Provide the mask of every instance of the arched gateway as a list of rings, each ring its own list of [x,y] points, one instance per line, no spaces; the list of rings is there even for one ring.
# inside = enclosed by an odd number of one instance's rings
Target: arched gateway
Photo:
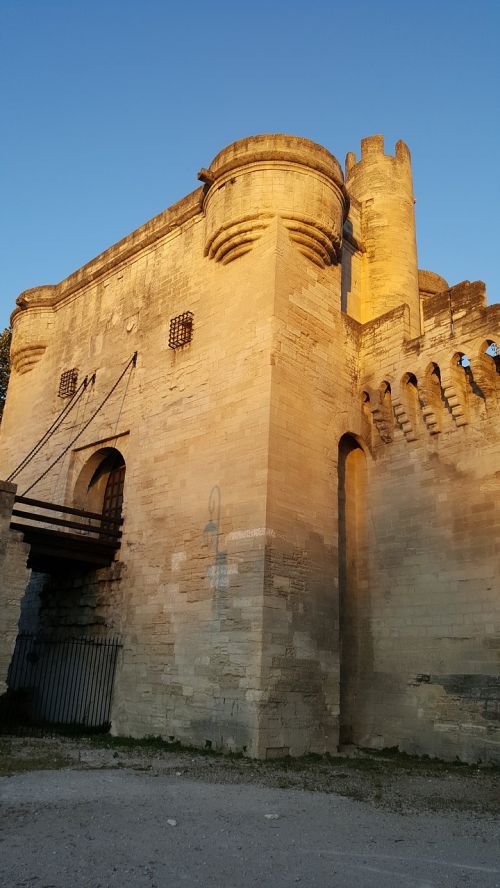
[[[357,727],[360,717],[363,676],[367,670],[367,659],[370,655],[370,646],[368,642],[368,588],[366,546],[366,457],[362,447],[353,435],[346,434],[340,439],[338,451],[338,543],[340,654],[340,711],[339,740],[341,744],[360,743]]]
[[[112,447],[97,450],[87,461],[80,472],[74,490],[73,498],[76,506],[89,511],[102,513],[103,517],[118,521],[121,517],[126,468],[124,458],[120,451]]]

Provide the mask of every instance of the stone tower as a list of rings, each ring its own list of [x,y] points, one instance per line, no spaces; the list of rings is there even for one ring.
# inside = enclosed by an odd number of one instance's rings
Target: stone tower
[[[359,202],[361,213],[361,237],[365,250],[361,283],[362,321],[367,322],[404,303],[408,304],[410,309],[410,327],[412,336],[418,336],[421,330],[414,202],[410,152],[405,143],[398,140],[394,156],[384,154],[384,136],[376,135],[361,140],[361,159],[358,163],[353,152],[348,153],[346,159],[346,184],[349,195]]]
[[[32,454],[14,477],[20,493],[36,499],[13,508],[18,520],[31,508],[101,515],[110,504],[109,488],[123,498],[123,535],[107,561],[94,568],[70,565],[69,543],[45,526],[35,540],[33,529],[10,523],[16,487],[0,484],[0,604],[5,616],[0,663],[6,664],[14,645],[28,546],[33,570],[21,611],[42,633],[119,634],[123,645],[114,690],[111,728],[122,735],[153,735],[265,757],[335,752],[341,742],[467,759],[500,760],[500,676],[499,503],[500,305],[487,306],[481,282],[451,287],[437,272],[418,272],[410,154],[403,141],[387,156],[381,135],[363,139],[360,161],[348,154],[346,180],[334,155],[309,140],[277,133],[243,139],[225,147],[199,175],[203,185],[58,284],[22,293],[13,316],[12,375],[0,435],[0,478],[8,479],[22,456]],[[64,399],[69,378],[77,386],[74,403]],[[73,543],[82,559],[83,533]]]

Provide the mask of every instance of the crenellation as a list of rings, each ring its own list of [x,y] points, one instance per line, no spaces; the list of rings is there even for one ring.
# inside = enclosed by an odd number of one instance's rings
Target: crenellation
[[[361,162],[371,157],[380,155],[385,156],[384,151],[384,139],[383,135],[375,135],[366,137],[361,140]]]

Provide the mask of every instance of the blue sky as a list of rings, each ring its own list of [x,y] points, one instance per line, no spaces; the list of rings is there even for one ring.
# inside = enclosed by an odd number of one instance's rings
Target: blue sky
[[[453,284],[465,278],[486,280],[490,302],[500,302],[499,224],[500,186],[500,52],[500,2],[379,1],[375,2],[277,2],[176,2],[113,0],[0,0],[0,327],[6,324],[20,290],[59,280],[197,186],[196,174],[226,143],[258,132],[287,132],[312,138],[329,148],[343,164],[347,150],[358,150],[361,137],[383,132],[388,151],[400,137],[409,144],[413,157],[420,266],[439,272]]]

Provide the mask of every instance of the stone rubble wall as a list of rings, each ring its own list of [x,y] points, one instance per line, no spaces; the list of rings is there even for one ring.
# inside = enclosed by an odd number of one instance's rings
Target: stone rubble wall
[[[30,574],[27,564],[29,546],[23,541],[22,534],[9,529],[17,486],[0,480],[0,611],[2,615],[0,626],[0,694],[4,693],[7,687],[6,680],[18,630],[21,603]]]

